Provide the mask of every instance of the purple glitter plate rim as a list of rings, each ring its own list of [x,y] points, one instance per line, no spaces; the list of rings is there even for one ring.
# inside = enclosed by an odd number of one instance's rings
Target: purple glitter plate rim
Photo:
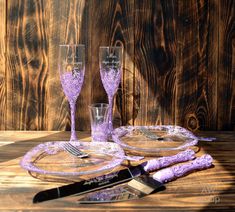
[[[186,129],[182,127],[173,125],[157,125],[153,126],[122,126],[118,128],[115,129],[112,134],[112,140],[116,143],[123,147],[125,149],[148,153],[158,153],[164,151],[168,151],[183,150],[189,147],[196,146],[198,143],[198,139],[193,133]],[[144,148],[134,147],[126,144],[122,142],[120,138],[126,135],[132,131],[136,129],[142,129],[140,128],[151,129],[162,130],[166,130],[173,135],[180,135],[189,139],[182,144],[177,147],[167,148],[159,148],[155,149],[151,148]],[[158,142],[162,142],[160,141],[155,141]]]
[[[123,150],[119,145],[115,143],[105,142],[85,142],[79,141],[79,145],[77,141],[71,143],[76,146],[77,145],[90,146],[97,145],[99,146],[98,150],[100,149],[100,145],[102,145],[107,148],[112,147],[112,150],[116,150],[116,153],[111,152],[111,153],[107,152],[105,153],[110,154],[119,155],[114,160],[110,160],[110,161],[107,165],[103,166],[102,167],[95,170],[88,171],[74,172],[49,171],[41,169],[34,165],[32,161],[33,157],[37,156],[38,153],[45,153],[48,155],[53,155],[57,153],[59,151],[64,151],[62,146],[63,144],[64,143],[69,141],[48,141],[50,142],[41,143],[34,147],[26,153],[23,157],[20,162],[20,166],[24,169],[28,170],[28,171],[46,175],[70,176],[78,176],[85,175],[94,174],[112,169],[119,165],[123,162],[125,154]],[[50,149],[53,148],[55,149]]]

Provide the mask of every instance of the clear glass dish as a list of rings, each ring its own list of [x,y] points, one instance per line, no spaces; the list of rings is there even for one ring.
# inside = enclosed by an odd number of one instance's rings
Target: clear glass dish
[[[170,125],[158,125],[156,126],[123,126],[115,129],[112,136],[113,141],[120,145],[124,150],[131,153],[131,154],[135,154],[147,156],[155,156],[170,155],[188,148],[191,148],[197,152],[198,148],[194,146],[198,144],[198,138],[192,133],[186,129],[178,126]]]
[[[123,149],[119,145],[115,143],[105,142],[77,142],[75,141],[70,143],[84,152],[88,153],[89,157],[83,158],[76,157],[64,150],[63,145],[69,141],[56,141],[54,142],[50,142],[42,143],[38,145],[26,153],[22,159],[20,163],[21,167],[29,171],[32,176],[44,175],[55,176],[61,177],[65,179],[67,177],[75,177],[89,175],[110,170],[121,164],[124,159],[125,155]]]

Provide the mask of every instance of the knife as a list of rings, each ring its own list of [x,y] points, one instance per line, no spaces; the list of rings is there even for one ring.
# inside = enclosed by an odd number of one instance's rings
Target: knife
[[[178,165],[168,168],[163,169],[155,173],[152,177],[145,175],[140,176],[133,179],[127,183],[114,187],[90,193],[83,197],[78,200],[78,203],[83,204],[88,204],[107,203],[125,201],[137,199],[141,198],[152,193],[164,190],[165,188],[163,184],[164,182],[168,182],[178,178],[186,175],[194,171],[199,170],[205,169],[211,167],[213,159],[210,155],[206,154],[198,158],[191,162],[180,165]]]
[[[105,175],[100,176],[87,180],[85,180],[67,185],[38,192],[33,199],[33,203],[37,203],[45,201],[59,198],[64,197],[71,195],[77,194],[78,195],[105,188],[109,187],[129,181],[132,179],[141,175],[147,174],[152,171],[163,168],[176,163],[183,162],[191,160],[195,158],[195,153],[192,149],[188,149],[177,154],[172,156],[168,156],[150,160],[140,164],[136,166],[131,166],[125,169]]]

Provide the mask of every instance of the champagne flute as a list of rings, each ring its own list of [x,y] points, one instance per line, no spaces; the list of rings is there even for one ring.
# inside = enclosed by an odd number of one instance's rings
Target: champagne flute
[[[99,58],[100,72],[102,83],[106,92],[108,96],[109,108],[109,110],[108,133],[110,137],[113,130],[112,118],[113,104],[113,102],[114,96],[117,91],[119,85],[121,80],[122,59],[123,55],[123,48],[119,46],[117,47],[102,46],[99,50]]]
[[[78,141],[75,129],[75,121],[76,103],[78,96],[79,96],[84,79],[85,69],[85,45],[79,44],[70,44],[66,45],[60,45],[59,48],[59,69],[60,79],[64,94],[66,95],[67,99],[69,102],[71,113],[71,134],[70,141]]]

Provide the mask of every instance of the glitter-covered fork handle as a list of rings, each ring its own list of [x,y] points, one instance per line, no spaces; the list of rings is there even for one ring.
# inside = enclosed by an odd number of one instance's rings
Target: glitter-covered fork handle
[[[164,183],[164,182],[168,182],[183,176],[188,174],[196,170],[200,170],[208,168],[212,166],[212,163],[213,159],[210,155],[206,154],[194,160],[194,161],[186,163],[187,164],[178,165],[168,168],[163,169],[157,172],[153,175],[153,178],[158,181]]]

